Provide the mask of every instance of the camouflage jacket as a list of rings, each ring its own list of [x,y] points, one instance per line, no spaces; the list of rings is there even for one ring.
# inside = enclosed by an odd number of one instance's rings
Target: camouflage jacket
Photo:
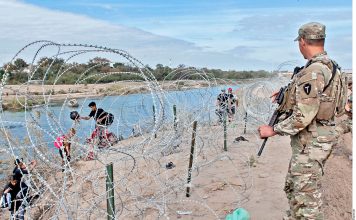
[[[312,59],[308,61],[304,68],[295,75],[288,87],[289,92],[288,96],[287,105],[291,107],[292,113],[289,117],[277,123],[274,127],[274,131],[279,134],[288,135],[295,135],[304,129],[313,122],[319,110],[320,104],[320,95],[332,76],[332,67],[331,67],[316,61],[324,60],[330,60],[325,52],[315,55]]]
[[[352,132],[352,92],[348,97],[348,101],[347,106],[348,104],[348,109],[346,113],[347,117],[347,118],[343,120],[337,125],[335,129],[338,134],[339,135],[346,134],[344,133]]]

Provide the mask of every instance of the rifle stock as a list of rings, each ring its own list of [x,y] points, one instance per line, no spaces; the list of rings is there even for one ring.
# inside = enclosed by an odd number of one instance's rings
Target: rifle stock
[[[289,86],[284,86],[286,87],[281,87],[277,96],[276,97],[276,102],[279,106],[280,105],[283,103],[285,92],[288,87]],[[269,123],[269,126],[273,127],[277,122],[278,119],[282,113],[283,112],[279,112],[278,107],[277,110],[275,110]],[[264,138],[264,140],[259,150],[257,155],[259,156],[261,155],[266,143],[268,139],[269,138]],[[295,67],[291,78],[292,80],[297,73],[304,68],[304,66],[302,67]],[[287,115],[287,117],[289,117],[291,113],[290,111]]]

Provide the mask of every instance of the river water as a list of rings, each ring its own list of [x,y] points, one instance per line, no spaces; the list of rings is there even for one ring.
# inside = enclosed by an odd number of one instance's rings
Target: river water
[[[157,97],[151,93],[114,96],[108,96],[97,98],[92,98],[78,99],[79,104],[79,108],[72,108],[62,103],[53,104],[43,107],[35,108],[29,111],[15,112],[6,111],[1,114],[1,119],[5,128],[13,137],[17,138],[21,141],[34,135],[28,127],[30,120],[43,136],[43,140],[47,142],[49,146],[53,146],[53,142],[56,137],[60,135],[68,132],[69,128],[75,126],[77,130],[77,136],[84,141],[86,137],[89,137],[95,126],[94,120],[81,120],[80,123],[75,125],[73,120],[70,119],[69,115],[71,111],[78,111],[81,116],[85,116],[89,114],[90,110],[88,106],[89,102],[94,101],[97,103],[97,107],[102,108],[106,111],[112,113],[115,117],[115,122],[108,128],[118,136],[121,135],[126,138],[133,134],[133,129],[139,130],[139,128],[147,132],[153,128],[153,106],[155,106],[156,120],[159,121],[159,115],[164,112],[162,119],[162,123],[170,123],[173,119],[173,105],[176,105],[178,114],[181,117],[188,113],[194,115],[195,120],[202,121],[216,120],[215,109],[215,100],[222,87],[205,88],[166,92],[162,96],[163,103],[159,104]],[[2,138],[1,144],[7,145],[7,138]],[[236,90],[238,86],[229,86]],[[31,145],[37,145],[33,141]]]

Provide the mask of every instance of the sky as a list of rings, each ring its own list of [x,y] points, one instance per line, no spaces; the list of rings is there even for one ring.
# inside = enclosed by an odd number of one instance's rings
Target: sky
[[[137,0],[0,0],[0,32],[0,63],[4,63],[10,60],[16,52],[28,43],[37,40],[49,40],[61,43],[83,43],[125,50],[145,64],[153,66],[159,63],[173,67],[183,64],[188,66],[242,70],[275,70],[283,63],[292,63],[285,69],[293,69],[293,65],[303,65],[305,61],[299,52],[298,45],[294,40],[301,25],[308,22],[317,21],[326,25],[326,49],[331,57],[337,61],[345,69],[352,69],[352,0],[346,0],[253,0],[226,0],[222,1],[210,0],[153,0],[149,1]],[[33,54],[27,53],[23,59],[30,60]]]

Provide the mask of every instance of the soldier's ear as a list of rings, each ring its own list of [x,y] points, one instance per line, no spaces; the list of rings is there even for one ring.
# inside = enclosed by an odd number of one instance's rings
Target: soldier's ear
[[[300,38],[299,43],[303,46],[307,45],[306,44],[306,42],[304,38]]]

